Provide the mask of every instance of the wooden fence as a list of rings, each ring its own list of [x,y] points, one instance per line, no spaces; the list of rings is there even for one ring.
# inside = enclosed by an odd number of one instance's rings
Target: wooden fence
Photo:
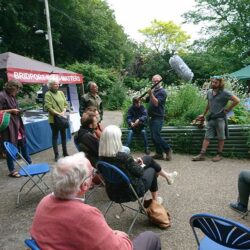
[[[205,129],[199,129],[194,126],[185,126],[183,127],[164,127],[162,130],[162,134],[163,138],[167,140],[170,145],[171,143],[174,152],[181,152],[185,153],[196,154],[200,151],[205,132]],[[250,138],[250,125],[241,126],[237,125],[229,125],[229,139],[225,140],[224,155],[233,157],[237,157],[250,158],[250,144],[249,146]],[[137,134],[133,139],[131,146],[131,148],[143,151],[143,138]],[[217,139],[212,139],[207,151],[208,154],[215,154],[217,150]],[[122,128],[123,137],[123,142],[125,143],[127,137],[128,129]],[[148,135],[149,145],[152,150],[153,148],[153,144],[148,130]]]

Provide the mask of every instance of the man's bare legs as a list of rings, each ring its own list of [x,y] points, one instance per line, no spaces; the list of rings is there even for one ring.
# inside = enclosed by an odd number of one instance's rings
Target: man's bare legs
[[[203,140],[202,147],[200,154],[192,158],[192,161],[204,161],[205,159],[205,154],[208,147],[210,143],[210,140],[207,138],[206,138]]]

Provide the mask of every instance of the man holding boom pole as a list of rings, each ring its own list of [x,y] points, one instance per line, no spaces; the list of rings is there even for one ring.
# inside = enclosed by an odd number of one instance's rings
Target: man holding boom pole
[[[148,110],[149,122],[149,126],[151,134],[152,139],[156,149],[156,154],[152,157],[155,159],[164,159],[163,153],[165,152],[166,154],[166,160],[169,161],[172,159],[172,150],[170,146],[162,137],[160,133],[164,124],[165,109],[165,105],[167,96],[166,90],[161,86],[162,77],[159,75],[154,75],[152,78],[152,85],[158,84],[157,85],[157,86],[152,89],[148,90],[148,96],[145,101],[149,103]]]

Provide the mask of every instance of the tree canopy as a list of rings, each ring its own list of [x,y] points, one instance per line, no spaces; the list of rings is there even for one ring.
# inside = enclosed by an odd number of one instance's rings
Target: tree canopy
[[[55,58],[56,64],[68,64],[77,61],[85,61],[94,62],[104,67],[111,67],[122,68],[129,63],[132,53],[132,45],[122,27],[116,23],[113,11],[110,9],[105,1],[97,0],[54,0],[49,2],[50,14]],[[0,53],[9,51],[32,57],[46,62],[50,62],[49,55],[49,46],[45,39],[35,34],[35,29],[40,29],[47,30],[46,22],[46,18],[44,14],[44,3],[37,0],[4,0],[0,2],[0,23],[1,21],[0,35],[2,38],[2,43],[0,49]]]
[[[157,20],[153,20],[150,27],[142,28],[144,29],[138,30],[146,37],[145,41],[146,45],[155,50],[156,50],[157,53],[162,52],[167,52],[171,53],[175,52],[179,52],[183,50],[187,47],[188,41],[190,37],[185,31],[183,31],[179,25],[177,25],[172,21],[165,22]]]
[[[205,37],[194,43],[193,50],[200,55],[206,53],[207,57],[213,57],[214,64],[216,62],[217,71],[221,73],[226,73],[231,72],[239,68],[245,64],[250,64],[250,59],[249,55],[250,47],[250,7],[249,0],[196,0],[196,4],[195,9],[187,12],[184,16],[187,22],[191,22],[195,24],[201,24],[202,28],[201,32]],[[214,67],[212,63],[210,67]]]

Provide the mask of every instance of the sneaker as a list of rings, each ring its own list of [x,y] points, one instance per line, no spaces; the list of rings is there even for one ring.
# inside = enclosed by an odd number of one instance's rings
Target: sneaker
[[[239,213],[243,214],[247,212],[247,207],[238,202],[236,203],[230,203],[230,208]]]
[[[172,159],[172,149],[169,149],[166,153],[166,161],[171,161]]]
[[[163,160],[164,158],[162,154],[155,154],[155,155],[151,157],[154,159]]]
[[[172,185],[174,183],[174,179],[177,177],[178,173],[179,172],[175,171],[173,172],[168,174],[167,180],[168,184],[168,185]]]
[[[54,161],[57,162],[59,158],[59,155],[55,155]]]
[[[146,149],[145,152],[146,155],[150,155],[150,150],[148,149]]]
[[[200,154],[192,158],[192,161],[204,161],[205,159],[205,155],[204,154]]]
[[[221,160],[222,160],[222,156],[218,154],[216,156],[212,158],[213,163],[214,162],[217,162]]]
[[[159,196],[157,196],[156,200],[158,204],[161,204],[159,205],[163,204],[163,198]]]

